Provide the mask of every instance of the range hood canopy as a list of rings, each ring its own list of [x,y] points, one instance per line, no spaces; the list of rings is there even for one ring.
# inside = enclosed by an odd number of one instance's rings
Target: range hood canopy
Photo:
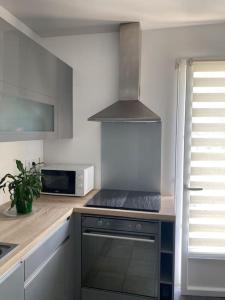
[[[120,65],[119,88],[119,98],[120,100],[111,105],[89,118],[88,121],[113,122],[161,122],[160,117],[143,104],[139,99],[140,97],[140,73],[141,51],[141,35],[140,24],[139,22],[120,24]]]

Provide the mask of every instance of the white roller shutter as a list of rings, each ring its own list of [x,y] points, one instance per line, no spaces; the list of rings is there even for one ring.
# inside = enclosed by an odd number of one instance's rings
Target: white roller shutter
[[[191,153],[190,184],[190,188],[203,188],[203,190],[190,191],[189,218],[189,253],[208,254],[225,254],[225,61],[214,61],[206,62],[203,61],[199,62],[193,62],[193,83],[192,106],[192,116]]]

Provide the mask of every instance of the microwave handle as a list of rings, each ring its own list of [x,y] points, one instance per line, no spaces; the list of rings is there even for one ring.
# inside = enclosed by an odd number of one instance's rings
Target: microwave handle
[[[89,232],[85,232],[81,235],[89,237],[97,237],[113,239],[122,240],[130,241],[141,242],[151,243],[155,243],[155,237],[153,236],[149,238],[143,238],[128,236],[117,235],[109,234],[93,233]]]

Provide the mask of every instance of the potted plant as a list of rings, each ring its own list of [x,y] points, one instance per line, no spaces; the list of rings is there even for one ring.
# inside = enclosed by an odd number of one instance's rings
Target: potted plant
[[[40,195],[41,190],[42,186],[41,179],[41,174],[39,166],[41,164],[32,164],[32,167],[26,169],[20,160],[16,160],[16,165],[19,173],[18,175],[6,174],[0,181],[0,190],[3,189],[4,193],[7,186],[10,194],[11,204],[12,209],[15,205],[18,214],[26,214],[32,212],[32,207],[33,201],[37,199]]]

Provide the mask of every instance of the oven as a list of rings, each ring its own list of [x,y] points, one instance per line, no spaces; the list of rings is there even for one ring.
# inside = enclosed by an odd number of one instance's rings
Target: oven
[[[159,240],[160,224],[156,221],[141,221],[134,219],[94,216],[87,215],[82,217],[82,300],[95,299],[107,300],[114,299],[155,299],[159,298]]]

